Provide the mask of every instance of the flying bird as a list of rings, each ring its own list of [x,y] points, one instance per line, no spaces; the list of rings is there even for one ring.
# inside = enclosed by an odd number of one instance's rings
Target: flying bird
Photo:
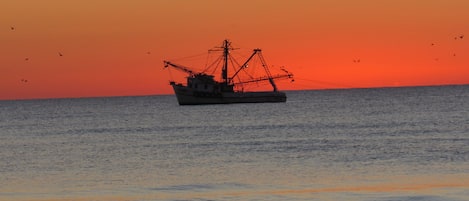
[[[60,56],[62,56],[64,55],[60,52],[58,52],[59,57]]]
[[[10,27],[11,30],[15,30],[15,27],[11,26]]]
[[[460,39],[463,39],[464,37],[464,35],[459,36]]]
[[[29,61],[29,57],[28,59],[26,56],[25,61]]]

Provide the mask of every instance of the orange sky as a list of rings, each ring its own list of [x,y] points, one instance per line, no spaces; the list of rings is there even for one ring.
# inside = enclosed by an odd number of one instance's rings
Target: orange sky
[[[202,53],[227,38],[237,44],[250,48],[262,48],[269,65],[285,66],[296,75],[295,83],[283,82],[278,83],[280,90],[364,87],[459,84],[469,84],[469,0],[354,0],[292,0],[288,1],[250,0],[219,1],[213,0],[182,1],[166,0],[67,0],[5,0],[0,2],[0,99],[14,99],[167,94],[174,93],[168,83],[169,77],[168,71],[163,69],[163,59],[175,58]],[[455,39],[465,33],[467,37]],[[360,59],[360,63],[353,63],[355,59]]]

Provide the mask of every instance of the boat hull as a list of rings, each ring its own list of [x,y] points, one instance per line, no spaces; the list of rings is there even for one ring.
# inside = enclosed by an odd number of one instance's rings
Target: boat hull
[[[198,91],[187,87],[182,85],[172,84],[173,88],[177,98],[179,105],[191,105],[214,104],[221,104],[244,103],[252,103],[275,102],[286,102],[286,94],[283,92],[274,92],[270,91],[262,92],[223,92],[219,93],[205,92]]]

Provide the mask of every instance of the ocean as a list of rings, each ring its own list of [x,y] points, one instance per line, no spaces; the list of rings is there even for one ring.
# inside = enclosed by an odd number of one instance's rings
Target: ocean
[[[391,201],[454,201],[469,200],[469,85],[461,86],[419,87],[304,91],[287,91],[287,103],[276,103],[179,106],[174,95],[157,96],[0,101],[0,201],[141,201],[222,200],[233,201],[250,200]]]

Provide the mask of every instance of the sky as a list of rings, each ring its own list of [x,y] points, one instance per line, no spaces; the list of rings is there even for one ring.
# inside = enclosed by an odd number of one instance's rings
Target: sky
[[[277,84],[280,90],[387,87],[462,84],[469,84],[469,0],[294,0],[285,1],[267,0],[130,0],[1,0],[0,5],[0,100],[47,98],[119,96],[174,94],[169,83],[171,76],[163,66],[163,60],[203,53],[227,39],[244,48],[262,48],[265,59],[273,66],[284,66],[295,75],[295,82],[281,82]]]

